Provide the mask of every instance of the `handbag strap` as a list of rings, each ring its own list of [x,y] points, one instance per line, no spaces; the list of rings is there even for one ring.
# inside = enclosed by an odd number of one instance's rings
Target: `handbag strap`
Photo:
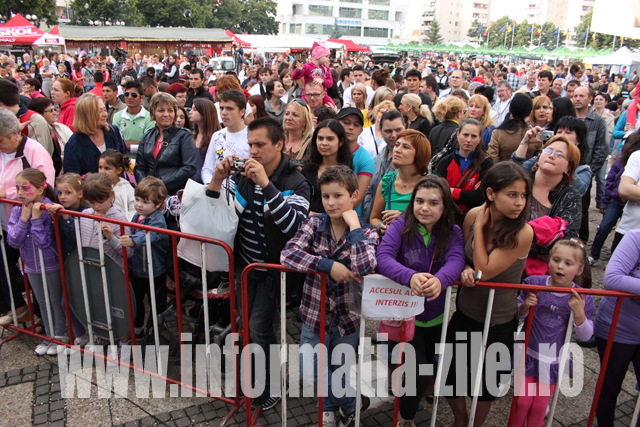
[[[395,175],[393,175],[389,181],[387,197],[387,210],[391,210],[391,192],[394,185],[397,174]]]
[[[155,159],[155,161],[148,175],[150,176],[154,176],[158,166],[161,157],[163,153],[179,130],[179,129],[176,125],[169,133],[165,141],[163,136],[163,141],[160,149]]]
[[[376,140],[375,133],[373,129],[375,125],[371,125],[373,126],[370,126],[370,130],[372,135],[373,140],[376,152],[376,155],[380,154],[379,153],[378,145]]]

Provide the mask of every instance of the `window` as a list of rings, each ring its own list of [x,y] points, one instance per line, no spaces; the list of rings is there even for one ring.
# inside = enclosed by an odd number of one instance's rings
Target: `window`
[[[314,16],[332,16],[333,14],[333,7],[331,6],[309,5],[309,15]]]
[[[364,1],[360,0],[340,0],[341,2],[350,3],[361,3]]]
[[[377,10],[375,10],[369,9],[368,13],[368,17],[369,19],[388,20],[389,18],[389,11]]]
[[[376,5],[389,6],[390,4],[390,0],[369,0],[369,4],[372,5]]]
[[[330,34],[331,31],[333,27],[333,25],[311,24],[305,24],[305,34]]]
[[[339,27],[341,32],[343,35],[354,36],[361,36],[361,27],[357,26],[350,26],[340,25]]]
[[[458,22],[456,20],[455,25],[456,26],[458,26]]]
[[[388,30],[387,28],[365,27],[364,26],[364,31],[363,36],[368,37],[384,37],[384,38],[388,37]]]
[[[290,24],[289,31],[290,33],[301,34],[302,34],[302,24]]]
[[[361,18],[361,16],[362,10],[358,8],[346,8],[340,7],[339,11],[339,15],[340,17],[349,18]]]

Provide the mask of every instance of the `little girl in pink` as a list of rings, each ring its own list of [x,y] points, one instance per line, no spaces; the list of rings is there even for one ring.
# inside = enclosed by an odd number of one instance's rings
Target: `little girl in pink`
[[[303,65],[299,62],[297,67],[292,74],[292,79],[297,80],[303,77],[305,86],[308,82],[313,81],[319,86],[323,87],[325,94],[321,105],[331,104],[335,106],[334,102],[325,92],[333,86],[333,79],[329,68],[330,58],[330,51],[325,41],[314,41],[311,51],[312,61]],[[304,91],[301,98],[307,101]]]

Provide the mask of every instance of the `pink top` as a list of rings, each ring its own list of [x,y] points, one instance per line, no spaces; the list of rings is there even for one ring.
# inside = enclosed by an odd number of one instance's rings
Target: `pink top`
[[[333,85],[333,81],[331,73],[329,68],[325,66],[318,66],[313,63],[314,62],[310,62],[305,64],[302,71],[301,71],[296,68],[292,73],[292,79],[297,80],[303,77],[305,84],[314,79],[319,78],[323,79],[324,83],[324,88],[327,89],[331,88]]]

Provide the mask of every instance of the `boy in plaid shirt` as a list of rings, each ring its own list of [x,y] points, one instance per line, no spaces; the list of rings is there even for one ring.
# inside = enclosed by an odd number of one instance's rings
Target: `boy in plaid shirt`
[[[281,253],[281,263],[291,269],[308,273],[327,273],[326,294],[326,309],[325,346],[328,350],[325,360],[330,361],[333,349],[340,344],[350,345],[355,350],[357,344],[360,320],[358,315],[350,313],[348,305],[348,288],[350,280],[360,281],[362,276],[372,273],[376,267],[376,252],[379,241],[377,231],[368,224],[361,222],[354,208],[358,195],[358,181],[354,171],[345,166],[331,166],[326,169],[318,179],[318,186],[322,193],[322,199],[326,214],[310,216],[303,224],[298,232],[287,244]],[[305,281],[300,311],[303,323],[300,346],[300,371],[305,379],[313,378],[315,384],[317,377],[315,355],[313,365],[305,371],[304,356],[310,357],[320,341],[320,328],[321,280],[319,275],[308,274]],[[348,391],[344,397],[336,397],[333,393],[331,382],[332,373],[343,366],[330,364],[324,371],[324,383],[329,396],[324,399],[323,426],[332,426],[350,426],[354,425],[356,399],[354,389],[343,381],[342,387]],[[362,411],[369,407],[369,399],[362,395]],[[346,360],[345,367],[347,373],[350,360]]]

